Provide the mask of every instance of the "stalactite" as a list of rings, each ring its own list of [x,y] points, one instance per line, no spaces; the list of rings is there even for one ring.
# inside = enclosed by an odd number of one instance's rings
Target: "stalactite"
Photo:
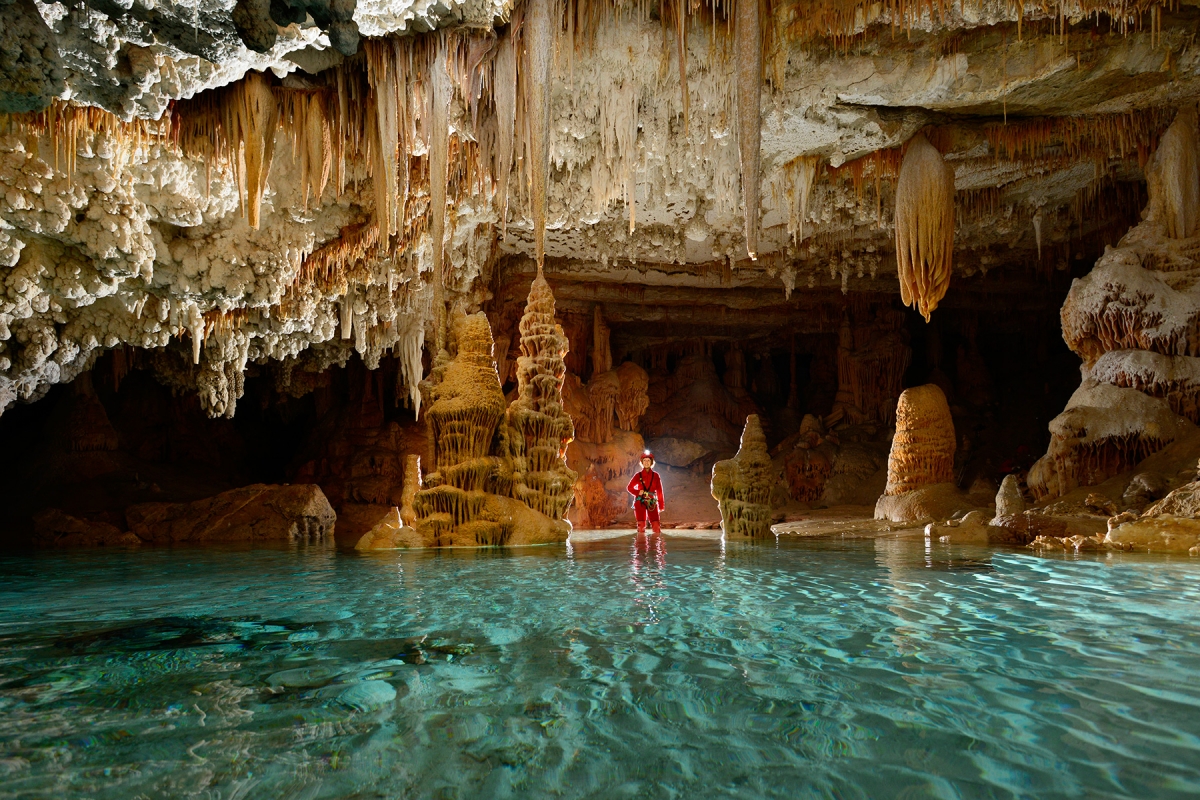
[[[990,146],[996,156],[1052,168],[1064,167],[1085,160],[1093,160],[1104,163],[1113,158],[1123,159],[1136,154],[1142,164],[1156,141],[1174,117],[1174,108],[1156,107],[1121,113],[1049,117],[985,126],[984,131]]]
[[[762,32],[760,13],[760,0],[735,0],[735,63],[737,75],[736,100],[741,181],[744,207],[746,248],[751,260],[757,257],[759,228],[761,141]]]
[[[687,47],[688,25],[688,0],[675,0],[673,7],[680,86],[682,106],[683,134],[686,139],[689,130],[690,100],[687,72],[688,51]]]
[[[451,100],[450,76],[447,70],[448,46],[446,33],[439,36],[433,62],[430,67],[432,90],[429,94],[430,102],[429,116],[430,120],[429,159],[430,191],[430,230],[433,261],[433,272],[435,325],[439,338],[436,344],[440,350],[443,327],[445,274],[445,233],[449,136],[449,108]]]
[[[423,376],[422,356],[424,345],[425,323],[424,318],[414,313],[398,319],[396,323],[400,328],[399,338],[393,348],[393,352],[398,361],[396,393],[398,399],[403,391],[407,393],[410,405],[414,413],[414,418],[420,418],[421,396],[419,384]]]
[[[371,89],[374,117],[372,149],[373,161],[372,173],[376,200],[376,220],[380,230],[379,245],[383,249],[392,237],[402,229],[404,217],[403,202],[408,189],[408,170],[399,168],[401,153],[407,163],[408,146],[405,137],[408,123],[405,112],[407,95],[405,75],[401,73],[403,48],[399,40],[392,38],[368,39],[365,44],[368,78]]]
[[[495,168],[497,205],[501,224],[501,237],[506,237],[509,200],[508,195],[508,185],[513,162],[517,99],[517,59],[519,23],[518,12],[514,10],[514,17],[505,33],[500,40],[494,67],[493,99],[498,129]]]
[[[927,321],[948,289],[951,276],[954,239],[954,171],[943,160],[941,155],[920,133],[911,142],[901,168],[896,191],[896,253],[902,300],[906,306],[916,307]]]
[[[612,370],[612,356],[610,342],[610,330],[603,318],[601,308],[598,304],[593,311],[592,359],[593,375],[597,375]]]
[[[291,142],[293,159],[300,164],[303,193],[303,207],[307,211],[310,198],[318,205],[332,174],[334,158],[333,136],[325,109],[325,90],[311,90],[277,89],[275,93],[280,110],[280,121]]]
[[[619,428],[626,431],[636,431],[640,419],[649,406],[648,388],[649,377],[646,371],[632,361],[626,361],[619,365],[616,370],[620,386],[620,392],[617,399],[616,411]]]
[[[1042,257],[1042,224],[1043,220],[1042,209],[1039,205],[1032,218],[1032,223],[1034,230],[1039,262]]]
[[[262,73],[250,72],[239,84],[235,100],[227,109],[229,130],[238,132],[233,138],[242,142],[242,158],[244,165],[239,175],[243,206],[246,211],[246,220],[252,228],[257,229],[266,185],[266,177],[271,171],[271,161],[275,154],[275,133],[280,123],[280,109],[275,101],[275,95]]]
[[[555,42],[554,14],[555,0],[529,0],[526,9],[524,36],[526,63],[525,99],[528,124],[528,137],[530,193],[530,204],[536,262],[540,271],[544,263],[545,251],[546,196],[548,188],[552,70]]]

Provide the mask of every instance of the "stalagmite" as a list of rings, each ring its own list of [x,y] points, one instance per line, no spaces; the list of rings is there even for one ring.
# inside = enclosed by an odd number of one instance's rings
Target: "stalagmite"
[[[422,486],[420,456],[416,454],[406,454],[405,457],[401,503],[399,510],[399,516],[404,526],[413,527],[415,523],[415,516],[414,503],[416,495]]]
[[[921,520],[943,520],[966,505],[966,498],[953,483],[954,458],[957,446],[953,420],[943,391],[933,383],[905,390],[900,396],[896,412],[896,428],[888,461],[886,490],[876,504],[875,518],[902,522],[915,522]]]
[[[896,413],[896,432],[889,457],[886,495],[894,496],[936,484],[950,482],[953,477],[953,466],[956,443],[953,422],[944,393],[936,385],[928,384],[906,390],[900,395]]]
[[[756,259],[758,250],[761,143],[762,28],[760,13],[760,0],[734,0],[735,27],[736,100],[741,181],[744,209],[746,247],[750,259]]]
[[[1191,238],[1200,232],[1200,155],[1197,139],[1197,116],[1195,108],[1191,107],[1180,111],[1175,120],[1162,137],[1156,157],[1163,205],[1163,214],[1168,236],[1177,239]]]
[[[556,5],[555,0],[528,0],[524,31],[526,75],[525,88],[530,160],[528,175],[530,180],[530,208],[533,230],[536,263],[540,271],[544,263],[545,251],[544,242],[546,218],[546,195],[548,186],[552,76],[551,66],[554,58],[555,35],[553,9]]]
[[[955,220],[954,201],[954,170],[944,163],[940,153],[920,133],[910,143],[901,168],[896,187],[896,253],[902,300],[905,305],[917,308],[927,322],[946,292],[951,278]]]
[[[771,495],[777,480],[772,465],[761,424],[757,415],[749,415],[746,420],[738,452],[733,459],[718,461],[713,467],[711,483],[711,495],[718,501],[724,534],[728,537],[746,537],[759,538],[771,535]]]
[[[540,272],[532,283],[525,310],[519,325],[521,354],[517,362],[518,397],[508,410],[509,444],[513,462],[513,496],[534,510],[554,520],[563,519],[573,497],[573,488],[577,475],[565,465],[565,449],[574,437],[573,421],[563,408],[562,390],[566,369],[564,358],[568,348],[568,340],[555,320],[555,299],[550,287]]]

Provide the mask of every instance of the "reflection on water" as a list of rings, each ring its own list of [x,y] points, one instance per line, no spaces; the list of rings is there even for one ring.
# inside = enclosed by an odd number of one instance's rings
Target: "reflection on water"
[[[631,571],[635,603],[646,611],[639,625],[654,624],[658,622],[656,603],[667,597],[665,574],[666,558],[666,546],[665,537],[660,533],[640,533],[633,536]]]
[[[900,538],[738,542],[650,534],[580,539],[565,547],[356,554],[321,550],[152,550],[130,553],[51,553],[0,558],[0,797],[175,798],[520,797],[1192,797],[1200,793],[1198,563],[1124,556],[1064,561]]]

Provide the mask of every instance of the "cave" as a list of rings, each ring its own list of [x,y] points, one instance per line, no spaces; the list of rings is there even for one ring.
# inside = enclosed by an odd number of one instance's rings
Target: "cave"
[[[0,772],[15,797],[714,796],[1187,796],[1200,785],[1193,757],[1200,538],[1200,6],[1193,0],[913,3],[852,0],[604,3],[577,0],[41,3],[0,0],[0,437],[10,454],[0,465]]]

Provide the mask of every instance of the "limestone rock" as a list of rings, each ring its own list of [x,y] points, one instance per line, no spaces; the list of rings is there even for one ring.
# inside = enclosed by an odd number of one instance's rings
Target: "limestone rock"
[[[956,513],[966,511],[971,508],[969,497],[952,483],[940,483],[896,495],[884,494],[878,498],[874,515],[875,519],[903,523],[924,523],[934,520],[945,520],[950,518]]]
[[[686,467],[712,453],[711,449],[699,442],[671,437],[665,437],[651,440],[646,447],[653,452],[657,462],[676,467]]]
[[[712,495],[718,502],[722,517],[723,531],[729,537],[765,537],[771,535],[771,496],[777,481],[758,416],[752,415],[747,417],[738,452],[733,459],[717,462],[713,468],[711,488]]]
[[[875,518],[898,522],[914,522],[949,518],[954,512],[969,509],[969,499],[952,483],[956,440],[953,423],[944,392],[936,384],[906,389],[900,396],[896,414],[896,431],[889,456],[886,488],[876,505]]]
[[[1158,552],[1187,552],[1200,545],[1200,519],[1165,516],[1163,517],[1144,517],[1137,520],[1125,523],[1108,532],[1104,541],[1116,549]]]
[[[1024,512],[1026,508],[1026,504],[1021,492],[1019,480],[1016,475],[1005,475],[995,499],[995,517],[1015,516]]]
[[[949,520],[943,523],[928,523],[925,528],[925,536],[927,540],[956,544],[971,544],[984,545],[988,544],[991,536],[992,527],[989,523],[986,513],[981,511],[972,511],[961,518]]]
[[[417,530],[403,522],[400,508],[393,508],[392,512],[361,537],[355,545],[355,549],[361,551],[425,547],[425,542]]]
[[[143,541],[134,533],[122,531],[115,526],[107,523],[82,519],[69,515],[58,509],[47,509],[34,515],[35,534],[34,545],[40,547],[92,547],[139,546]]]
[[[254,484],[191,503],[148,503],[131,506],[125,512],[131,531],[144,541],[158,543],[262,542],[320,542],[333,534],[336,515],[319,487],[312,485],[274,485]]]
[[[896,431],[889,457],[886,495],[894,496],[925,487],[952,481],[956,441],[953,422],[945,395],[941,389],[932,383],[909,389],[901,393],[896,411]]]

